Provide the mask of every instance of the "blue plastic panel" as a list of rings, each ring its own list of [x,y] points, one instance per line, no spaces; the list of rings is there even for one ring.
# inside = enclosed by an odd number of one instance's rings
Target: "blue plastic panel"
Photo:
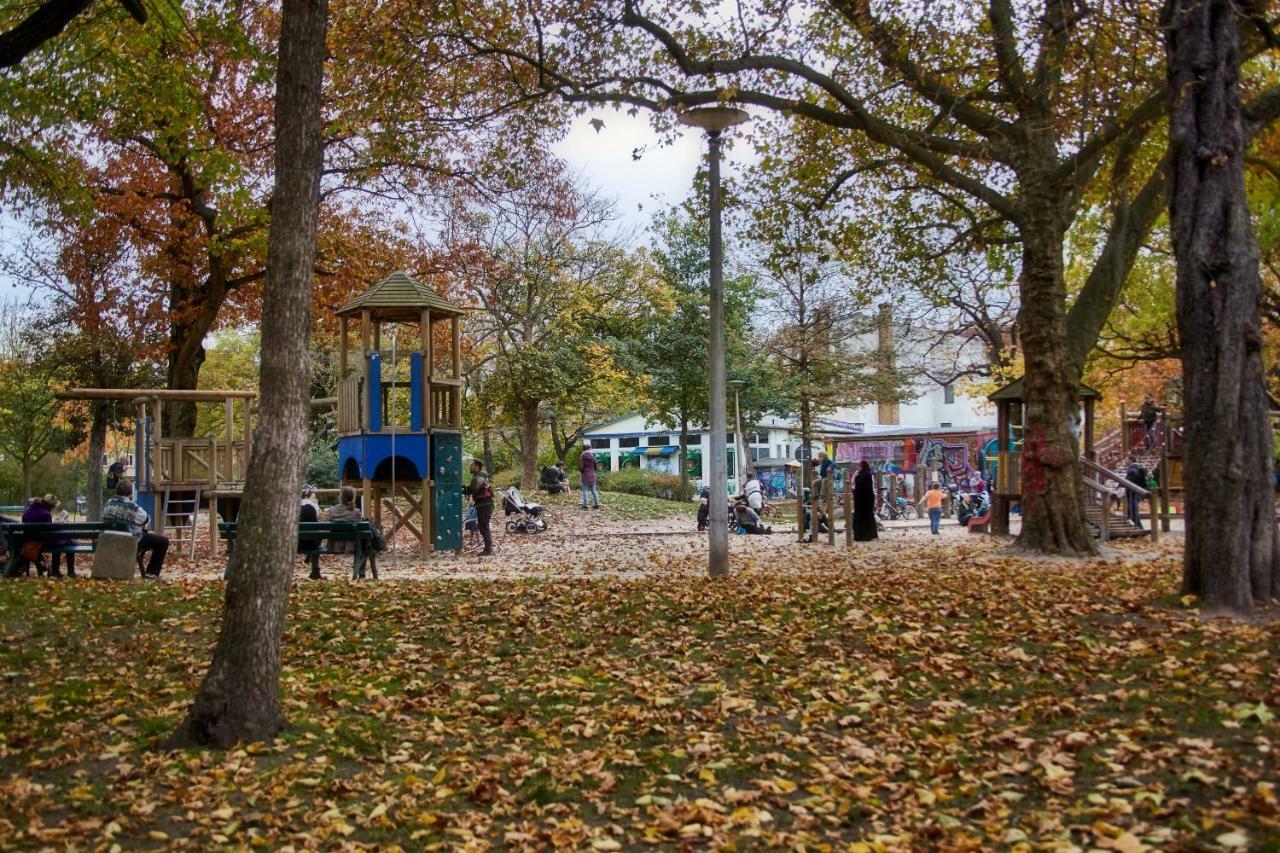
[[[423,398],[423,353],[415,352],[410,354],[410,428],[415,431],[423,430],[423,415],[424,411]]]
[[[382,392],[381,359],[380,354],[374,353],[369,355],[368,411],[369,415],[369,432],[376,433],[382,431]]]
[[[339,439],[339,458],[342,469],[346,468],[347,459],[352,459],[356,462],[360,478],[378,478],[378,471],[381,465],[387,475],[382,479],[390,479],[388,469],[382,464],[394,456],[413,464],[414,471],[404,470],[408,466],[398,465],[397,477],[407,483],[411,480],[419,480],[429,476],[427,434],[374,435],[346,436]]]

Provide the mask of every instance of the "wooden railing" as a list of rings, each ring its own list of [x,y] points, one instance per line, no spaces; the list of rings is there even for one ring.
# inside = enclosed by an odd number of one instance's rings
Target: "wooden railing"
[[[998,453],[996,490],[999,494],[1010,496],[1021,494],[1020,462],[1020,453],[1013,451],[1002,451]]]
[[[361,383],[361,376],[350,376],[339,381],[338,388],[338,430],[340,435],[347,435],[360,432],[364,427],[362,416]]]
[[[442,427],[461,428],[460,386],[460,380],[433,380],[430,385],[428,422],[431,427]]]
[[[152,481],[156,486],[173,485],[198,485],[213,488],[229,482],[243,482],[247,464],[244,441],[227,441],[208,436],[172,439],[160,439],[154,449]]]
[[[1086,490],[1099,492],[1104,509],[1110,494],[1110,488],[1105,485],[1108,480],[1118,483],[1125,491],[1136,495],[1140,498],[1148,498],[1149,512],[1150,535],[1153,542],[1158,541],[1158,508],[1154,493],[1129,481],[1125,478],[1087,458],[1081,458],[1081,478]],[[1104,541],[1106,538],[1106,532],[1104,523]],[[1089,477],[1092,473],[1096,479]]]

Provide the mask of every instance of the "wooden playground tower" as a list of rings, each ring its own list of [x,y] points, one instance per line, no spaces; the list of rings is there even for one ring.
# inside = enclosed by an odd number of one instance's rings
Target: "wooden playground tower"
[[[125,402],[136,406],[134,452],[135,501],[152,516],[154,530],[170,536],[173,546],[194,555],[198,512],[202,506],[210,506],[209,525],[211,548],[217,544],[216,517],[219,510],[224,518],[233,519],[238,508],[250,455],[256,392],[231,390],[111,389],[76,388],[55,395],[61,400],[108,400]],[[222,435],[165,438],[163,412],[165,402],[223,403],[226,419]]]
[[[341,482],[360,488],[365,508],[372,508],[371,519],[381,527],[384,510],[392,516],[389,540],[403,527],[417,536],[424,558],[434,550],[457,550],[462,547],[461,336],[462,310],[439,296],[432,288],[404,272],[394,272],[339,309],[339,375],[337,404]],[[359,329],[359,361],[352,365],[349,355],[351,331],[356,324]],[[397,327],[410,326],[412,345],[401,347]],[[388,325],[393,330],[389,349],[382,334]],[[408,360],[408,379],[401,378],[400,362]],[[438,353],[448,353],[447,359],[437,359]]]

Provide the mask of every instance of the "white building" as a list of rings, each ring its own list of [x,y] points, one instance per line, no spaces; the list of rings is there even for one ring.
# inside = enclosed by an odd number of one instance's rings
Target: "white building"
[[[916,438],[936,437],[944,442],[948,437],[995,431],[995,409],[985,398],[963,395],[953,385],[939,385],[922,374],[913,387],[916,396],[906,401],[841,408],[814,419],[813,432],[823,440],[815,440],[807,456],[839,439]],[[629,466],[678,475],[679,431],[634,412],[585,430],[583,438],[591,442],[601,466],[613,471]],[[781,472],[789,461],[795,460],[802,442],[798,417],[767,416],[744,427],[748,457],[755,468]],[[886,323],[878,331],[861,337],[857,347],[891,349],[900,364],[922,359],[921,347],[912,344],[909,327]],[[703,485],[701,461],[709,455],[709,431],[698,429],[689,431],[689,453],[694,482]],[[729,488],[736,492],[739,477],[732,426],[726,436]]]

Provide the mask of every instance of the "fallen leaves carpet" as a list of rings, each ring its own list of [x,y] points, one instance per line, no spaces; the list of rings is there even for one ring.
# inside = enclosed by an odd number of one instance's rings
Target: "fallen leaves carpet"
[[[158,749],[189,703],[215,641],[223,585],[198,579],[151,584],[29,580],[0,584],[0,846],[10,849],[265,845],[275,848],[495,846],[616,849],[641,845],[882,849],[1095,848],[1124,850],[1265,847],[1280,834],[1277,800],[1278,623],[1205,620],[1178,598],[1177,543],[1134,546],[1108,561],[1032,563],[1007,555],[990,543],[959,540],[838,551],[778,542],[770,559],[739,549],[730,579],[708,582],[692,556],[656,553],[649,574],[631,579],[440,580],[295,585],[285,640],[283,694],[290,726],[278,741],[223,753]]]

